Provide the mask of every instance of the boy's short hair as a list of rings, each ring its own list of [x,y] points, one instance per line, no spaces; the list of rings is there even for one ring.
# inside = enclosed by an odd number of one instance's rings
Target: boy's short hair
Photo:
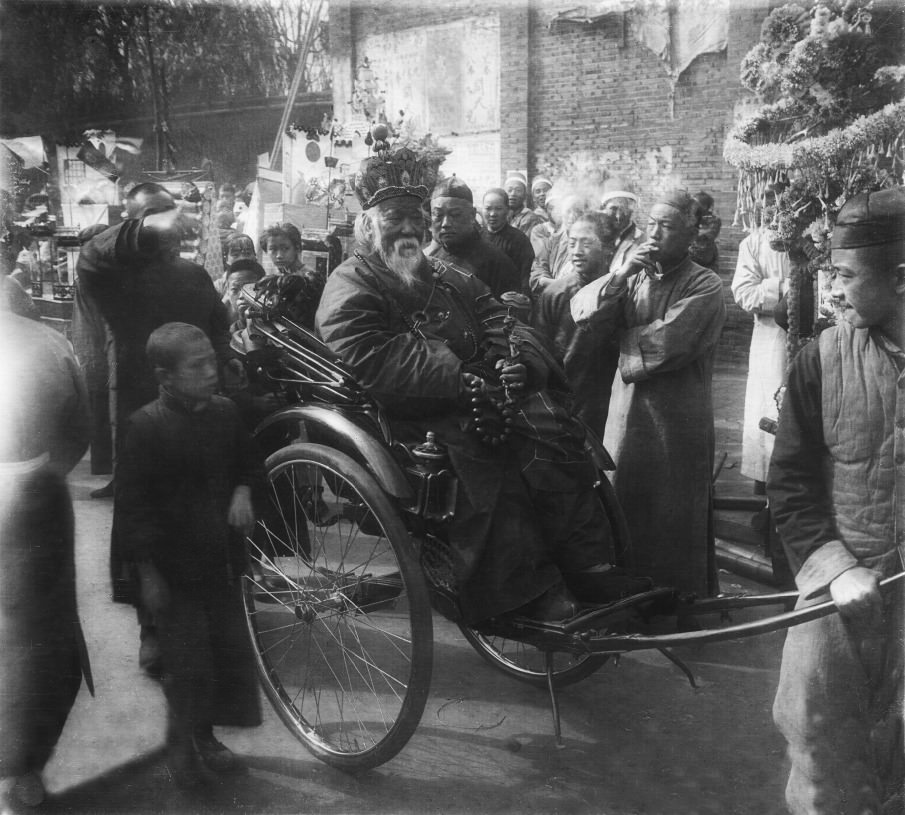
[[[581,213],[572,223],[569,227],[567,234],[578,224],[586,223],[591,226],[602,245],[613,242],[608,238],[607,225],[600,213],[593,211]]]
[[[201,341],[209,342],[207,335],[197,326],[181,322],[171,322],[160,326],[151,333],[146,345],[146,354],[149,362],[153,368],[160,368],[171,372],[176,368],[184,355],[185,348],[191,343]]]
[[[302,252],[302,239],[298,228],[293,224],[288,222],[273,224],[266,228],[261,236],[260,241],[262,247],[265,251],[269,251],[269,244],[270,240],[278,236],[284,237],[295,247],[298,252]]]
[[[258,280],[262,279],[266,273],[262,265],[250,258],[241,258],[230,264],[226,272],[227,280],[232,274],[241,272],[250,273]]]
[[[238,233],[228,238],[224,245],[228,251],[234,248],[239,249],[245,246],[249,246],[254,251],[254,242],[251,236],[243,233]]]

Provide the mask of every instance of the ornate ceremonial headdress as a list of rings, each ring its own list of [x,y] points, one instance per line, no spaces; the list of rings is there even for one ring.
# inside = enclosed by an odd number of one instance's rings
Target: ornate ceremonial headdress
[[[362,161],[355,180],[355,190],[363,209],[369,209],[379,202],[401,196],[414,196],[423,200],[429,196],[438,178],[440,164],[448,151],[441,148],[419,148],[418,144],[392,147],[388,146]]]

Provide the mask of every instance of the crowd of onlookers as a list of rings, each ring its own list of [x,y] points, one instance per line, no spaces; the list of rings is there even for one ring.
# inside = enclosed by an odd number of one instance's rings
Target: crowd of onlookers
[[[167,759],[172,777],[185,788],[203,785],[209,772],[237,773],[240,762],[214,736],[213,726],[258,724],[261,716],[236,576],[245,568],[242,541],[255,522],[254,492],[264,485],[262,461],[249,433],[250,416],[274,409],[274,395],[252,394],[230,340],[243,329],[242,289],[280,293],[291,318],[313,332],[389,407],[389,417],[445,425],[451,460],[463,485],[449,531],[451,547],[485,552],[457,577],[462,615],[474,623],[512,612],[551,623],[576,614],[582,602],[603,602],[656,585],[674,587],[679,630],[700,627],[684,599],[719,591],[714,557],[712,475],[714,440],[711,378],[726,311],[717,244],[721,223],[710,194],[671,190],[658,195],[639,224],[639,196],[614,178],[597,187],[513,173],[477,201],[466,181],[452,175],[425,196],[404,185],[370,196],[356,222],[354,251],[336,270],[305,266],[301,229],[292,223],[270,224],[256,237],[244,233],[246,205],[231,184],[222,186],[211,217],[222,243],[222,275],[215,277],[192,260],[184,239],[196,233],[201,195],[186,186],[180,202],[159,184],[137,184],[126,193],[122,223],[83,229],[74,298],[73,351],[62,338],[37,327],[28,288],[41,271],[41,245],[22,232],[0,275],[3,308],[21,316],[0,320],[0,338],[12,352],[4,357],[10,425],[0,440],[0,536],[26,545],[6,551],[3,602],[20,625],[5,628],[2,718],[11,733],[0,751],[0,803],[10,811],[44,797],[40,776],[89,667],[75,607],[71,506],[64,480],[92,438],[92,471],[115,475],[94,497],[115,496],[110,565],[114,600],[136,605],[141,634],[140,665],[163,681],[168,704]],[[784,333],[772,316],[788,291],[789,259],[757,231],[742,241],[731,290],[741,308],[754,315],[742,471],[770,493],[805,603],[831,595],[844,617],[788,639],[775,716],[793,748],[789,801],[817,798],[832,786],[805,768],[840,765],[824,746],[866,718],[868,692],[844,702],[855,674],[897,687],[901,720],[901,630],[888,625],[867,632],[871,617],[901,620],[900,595],[881,598],[876,580],[899,567],[889,519],[895,517],[893,420],[902,372],[905,193],[896,188],[852,199],[842,210],[833,237],[833,256],[850,316],[804,352],[788,377],[791,400],[771,463],[772,438],[758,427],[764,414],[776,414],[786,366]],[[605,440],[615,459],[615,493],[633,542],[634,574],[615,563],[609,526],[590,490],[583,425]],[[467,433],[459,412],[501,388],[520,441],[490,457]],[[846,738],[848,786],[872,802],[879,794],[877,776],[862,773],[871,736]],[[494,352],[494,322],[517,314],[531,331],[500,352]],[[843,669],[818,695],[810,678],[827,675],[829,660]],[[851,639],[873,649],[866,663],[844,649]],[[828,529],[829,502],[841,508]],[[863,524],[863,506],[881,507]]]

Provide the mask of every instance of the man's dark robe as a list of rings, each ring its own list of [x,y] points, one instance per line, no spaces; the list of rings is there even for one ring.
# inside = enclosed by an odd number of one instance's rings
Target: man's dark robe
[[[106,323],[93,300],[86,296],[78,280],[74,288],[74,302],[72,322],[72,343],[84,375],[89,398],[92,421],[91,454],[91,474],[110,474],[113,467],[113,443],[110,413],[110,401],[112,338]]]
[[[519,271],[513,262],[502,250],[488,242],[476,228],[473,235],[467,240],[455,246],[454,251],[434,240],[426,251],[426,255],[460,266],[472,274],[489,288],[493,296],[498,299],[505,292],[513,291],[527,294],[529,290],[522,288],[522,279]]]
[[[558,360],[563,366],[574,394],[575,413],[603,440],[613,383],[618,366],[619,348],[615,340],[602,341],[591,337],[589,332],[579,332],[570,312],[570,300],[589,281],[582,278],[575,272],[571,271],[549,283],[537,296],[534,313],[534,325],[554,349]]]
[[[524,328],[523,358],[529,369],[528,394],[519,404],[512,437],[504,447],[489,447],[470,429],[473,421],[468,395],[460,392],[462,372],[483,363],[487,346],[499,342],[501,321],[507,312],[474,275],[448,267],[436,283],[426,259],[411,286],[407,286],[374,255],[362,260],[353,256],[338,267],[328,279],[317,315],[317,328],[324,340],[387,411],[397,439],[419,443],[430,429],[447,448],[459,483],[455,515],[449,530],[461,608],[468,621],[475,622],[524,605],[558,582],[561,571],[577,571],[597,563],[612,561],[605,515],[585,500],[596,473],[582,450],[583,432],[549,390],[543,389],[553,368],[530,343],[530,330]]]
[[[203,267],[173,255],[141,229],[141,220],[130,219],[104,231],[82,246],[77,268],[79,283],[87,297],[94,301],[112,331],[115,349],[115,414],[113,418],[117,449],[121,445],[120,430],[131,413],[157,397],[157,381],[144,352],[150,333],[167,322],[183,322],[197,326],[208,336],[222,366],[231,355],[228,313]],[[127,568],[124,572],[117,530],[114,525],[111,543],[111,564],[114,600],[134,603],[132,576]]]
[[[486,229],[482,231],[482,237],[488,242],[503,251],[512,261],[519,272],[520,284],[519,292],[526,293],[530,290],[530,280],[531,270],[535,255],[531,242],[527,235],[509,224],[505,224],[499,231],[495,232]]]
[[[238,409],[231,400],[215,396],[202,411],[192,411],[172,396],[162,391],[159,398],[130,416],[116,476],[115,523],[122,536],[128,561],[150,560],[167,584],[171,602],[156,618],[166,679],[165,690],[172,715],[199,724],[253,726],[261,723],[252,647],[245,628],[239,580],[246,567],[244,540],[227,522],[234,488],[244,485],[259,493],[264,480],[262,456],[242,422]]]

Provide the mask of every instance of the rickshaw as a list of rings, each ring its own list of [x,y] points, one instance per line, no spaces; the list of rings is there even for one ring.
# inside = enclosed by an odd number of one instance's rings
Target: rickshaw
[[[573,619],[551,624],[509,615],[472,628],[458,615],[449,550],[442,533],[455,505],[456,480],[446,463],[441,440],[429,433],[422,443],[408,446],[396,439],[382,411],[327,346],[277,305],[274,298],[248,287],[241,293],[246,329],[234,337],[235,350],[244,358],[251,387],[280,392],[285,405],[259,422],[255,434],[266,455],[269,503],[248,542],[251,566],[242,579],[246,618],[264,691],[286,727],[314,755],[331,766],[354,773],[373,768],[393,758],[416,732],[431,685],[434,609],[457,624],[468,643],[495,669],[549,693],[557,742],[560,738],[557,690],[588,677],[615,655],[642,649],[658,649],[695,681],[671,647],[730,639],[773,631],[834,612],[831,601],[794,612],[795,592],[679,599],[671,588],[658,588],[604,605],[584,607]],[[786,607],[783,613],[751,622],[687,632],[656,624],[655,608],[676,610],[677,603],[688,603],[696,615],[719,614],[726,618],[730,610],[771,605]],[[631,549],[626,524],[606,473],[615,467],[600,442],[589,433],[587,445],[599,473],[596,488],[622,554]]]

